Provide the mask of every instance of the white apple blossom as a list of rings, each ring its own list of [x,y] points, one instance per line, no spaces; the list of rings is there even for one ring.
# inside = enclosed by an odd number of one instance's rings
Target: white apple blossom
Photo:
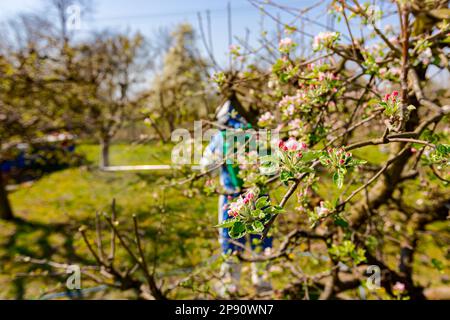
[[[339,33],[335,32],[321,32],[314,38],[313,45],[313,50],[319,50],[323,48],[321,47],[326,47],[330,45],[336,40],[339,38]]]

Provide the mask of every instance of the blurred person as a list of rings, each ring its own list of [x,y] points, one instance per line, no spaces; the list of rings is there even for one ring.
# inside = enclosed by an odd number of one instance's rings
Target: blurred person
[[[232,104],[231,100],[227,100],[224,104],[220,106],[216,112],[216,121],[221,130],[212,137],[210,142],[205,151],[200,164],[204,170],[216,166],[219,162],[224,162],[220,169],[220,183],[225,193],[219,196],[218,219],[220,224],[229,218],[229,204],[242,195],[243,180],[239,176],[239,166],[229,158],[236,159],[235,137],[241,134],[246,134],[244,129],[250,129],[251,125],[237,110]],[[218,285],[217,292],[222,296],[237,293],[241,274],[241,264],[232,261],[229,259],[221,265],[221,277],[223,281],[223,285]],[[219,242],[221,246],[223,254],[231,255],[236,252],[242,252],[246,244],[246,236],[238,240],[233,240],[230,236],[227,228],[223,228],[219,230]],[[267,273],[260,268],[260,264],[252,263],[251,268],[251,279],[257,290],[260,291],[270,290],[271,286],[267,279]],[[272,246],[272,238],[268,237],[261,241],[259,235],[251,235],[250,239],[252,250],[260,249],[265,254],[270,254]],[[230,150],[230,143],[234,149]],[[223,161],[226,155],[227,160]],[[260,242],[260,244],[254,244]]]

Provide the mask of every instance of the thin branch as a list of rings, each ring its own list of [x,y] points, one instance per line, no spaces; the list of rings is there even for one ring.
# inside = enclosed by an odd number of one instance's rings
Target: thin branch
[[[338,205],[337,208],[343,208],[345,205],[347,203],[355,196],[360,192],[369,186],[375,181],[388,169],[390,165],[396,161],[399,158],[409,151],[410,149],[409,145],[407,145],[395,156],[387,161],[383,167],[369,180],[363,185],[351,193],[351,195]]]

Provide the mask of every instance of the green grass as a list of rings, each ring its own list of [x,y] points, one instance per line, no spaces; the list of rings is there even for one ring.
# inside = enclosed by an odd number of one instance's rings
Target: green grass
[[[18,298],[35,299],[48,290],[64,291],[65,275],[38,275],[46,268],[37,268],[14,260],[16,256],[23,255],[49,259],[66,263],[81,261],[87,264],[95,264],[76,229],[81,225],[86,225],[92,237],[95,212],[110,212],[111,201],[115,198],[122,230],[130,230],[132,215],[136,214],[142,228],[149,262],[157,247],[158,253],[158,273],[167,273],[208,262],[212,255],[220,253],[216,229],[212,228],[217,222],[217,196],[208,197],[195,192],[186,195],[187,186],[168,187],[173,177],[171,171],[123,173],[105,173],[97,169],[99,147],[95,145],[82,145],[78,149],[88,160],[89,165],[65,170],[45,176],[30,186],[24,187],[10,194],[10,198],[14,210],[21,223],[0,222],[0,299],[11,299]],[[171,145],[150,144],[132,146],[115,144],[111,149],[111,160],[113,165],[170,164]],[[416,279],[422,283],[440,284],[442,275],[430,265],[432,257],[447,263],[442,247],[435,243],[432,236],[426,235],[419,251],[415,266],[422,276]],[[329,171],[321,175],[319,194],[325,199],[334,199],[340,192],[331,184]],[[290,228],[294,223],[307,218],[296,213],[280,216],[275,230]],[[385,160],[376,147],[369,147],[361,150],[358,156],[375,164]],[[122,298],[133,297],[128,292],[110,291],[95,294],[95,298]],[[292,280],[284,271],[275,281],[275,286],[280,287]],[[314,265],[302,258],[299,262],[304,270],[324,267]],[[420,196],[418,182],[414,182],[409,193],[416,198]],[[286,190],[285,186],[272,194],[274,201],[279,201]],[[392,266],[397,262],[396,252],[392,251],[393,247],[388,246],[385,252],[392,252]],[[288,211],[297,205],[294,197],[288,203]],[[125,252],[118,251],[119,259],[127,260]],[[448,230],[448,222],[436,230]],[[31,270],[35,272],[33,277],[23,277]],[[185,290],[179,297],[189,297],[189,293]],[[83,285],[88,287],[96,285],[88,282]],[[448,262],[444,273],[448,274]]]
[[[96,211],[110,213],[111,200],[116,199],[119,218],[125,229],[131,225],[132,214],[136,214],[145,235],[146,246],[150,257],[156,245],[158,246],[159,266],[160,272],[196,265],[209,257],[211,252],[218,249],[215,231],[217,202],[215,197],[195,196],[189,199],[185,196],[181,187],[169,187],[171,172],[131,173],[108,173],[99,171],[94,165],[68,169],[45,176],[30,186],[24,187],[10,194],[10,198],[15,214],[24,223],[12,223],[0,222],[0,287],[6,288],[0,292],[0,298],[36,298],[48,287],[54,285],[54,281],[47,281],[43,278],[38,281],[25,278],[11,278],[11,274],[19,274],[27,271],[29,267],[13,260],[18,254],[67,262],[81,258],[94,263],[81,240],[77,230],[80,225],[86,225],[92,230]],[[112,148],[113,164],[159,164],[157,157],[166,160],[170,159],[171,146],[129,146],[119,145]],[[88,160],[95,163],[99,147],[89,145],[79,147],[78,152],[85,153]],[[153,157],[153,161],[143,162]]]
[[[385,146],[366,146],[366,147],[352,151],[353,155],[357,157],[366,161],[370,164],[374,165],[378,165],[382,163],[388,159],[388,151]]]
[[[170,144],[151,143],[147,144],[137,144],[133,145],[119,144],[112,145],[110,149],[110,157],[111,165],[115,166],[120,165],[143,165],[170,164],[171,158],[171,151],[174,146]],[[90,163],[99,164],[100,149],[98,145],[85,144],[77,147],[77,152],[83,154]]]

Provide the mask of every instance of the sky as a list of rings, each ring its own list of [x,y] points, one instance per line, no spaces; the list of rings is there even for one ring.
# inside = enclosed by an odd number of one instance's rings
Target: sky
[[[91,13],[81,19],[81,30],[75,31],[77,36],[82,37],[88,35],[94,30],[110,29],[125,32],[139,31],[153,41],[159,28],[173,28],[178,24],[188,22],[196,29],[198,37],[198,46],[203,55],[207,55],[204,44],[200,39],[198,13],[202,14],[204,25],[206,25],[206,10],[210,11],[211,16],[213,52],[215,59],[223,67],[227,67],[229,60],[229,41],[227,3],[231,6],[233,44],[238,43],[236,37],[244,39],[249,29],[249,44],[254,48],[258,48],[261,30],[269,31],[269,36],[275,46],[277,45],[276,32],[276,22],[267,15],[263,16],[260,9],[255,7],[247,0],[91,0],[93,4]],[[19,13],[27,12],[50,15],[47,18],[54,19],[45,8],[49,0],[0,0],[0,22],[12,19]],[[326,5],[323,4],[303,15],[308,20],[303,20],[303,30],[310,35],[315,35],[329,26],[331,16],[327,14]],[[285,23],[301,29],[301,22],[288,13],[267,5],[263,7],[274,17],[278,17]],[[302,9],[310,7],[320,2],[328,3],[331,1],[315,0],[270,0],[275,3],[292,8]],[[302,38],[297,34],[292,36],[296,42],[300,44],[298,50],[311,46],[312,37],[307,35]],[[348,33],[346,25],[342,22],[334,24],[334,30],[341,32],[345,37]],[[357,21],[350,20],[350,26],[354,35],[359,35],[361,29]],[[372,3],[387,11],[386,0],[371,0]],[[397,17],[393,16],[383,20],[383,24],[397,25]],[[386,26],[380,24],[381,31]],[[263,2],[268,0],[258,0]]]
[[[93,12],[89,16],[82,19],[80,34],[86,33],[90,30],[94,29],[98,30],[106,28],[125,31],[139,31],[150,37],[160,28],[172,28],[181,22],[189,22],[198,30],[199,25],[197,12],[205,13],[208,9],[211,13],[213,48],[216,59],[221,63],[225,63],[229,46],[227,5],[228,1],[224,0],[105,0],[94,0]],[[232,35],[244,38],[246,34],[246,29],[250,30],[250,43],[255,45],[261,31],[261,11],[246,0],[230,0],[232,16]],[[45,13],[43,4],[46,0],[0,0],[0,20],[6,20],[21,12]],[[318,0],[278,0],[277,3],[298,8],[307,7],[318,2]],[[316,12],[308,16],[315,21],[324,20],[323,8],[321,12]],[[275,29],[273,20],[266,16],[264,23],[267,30]],[[306,23],[305,30],[311,33],[319,31],[315,26]],[[288,22],[293,18],[285,13],[279,13],[281,18]],[[199,45],[204,52],[204,46],[200,40]],[[278,11],[272,9],[272,13],[276,16]],[[206,15],[203,15],[203,21],[206,22]],[[237,41],[233,38],[233,43]]]

